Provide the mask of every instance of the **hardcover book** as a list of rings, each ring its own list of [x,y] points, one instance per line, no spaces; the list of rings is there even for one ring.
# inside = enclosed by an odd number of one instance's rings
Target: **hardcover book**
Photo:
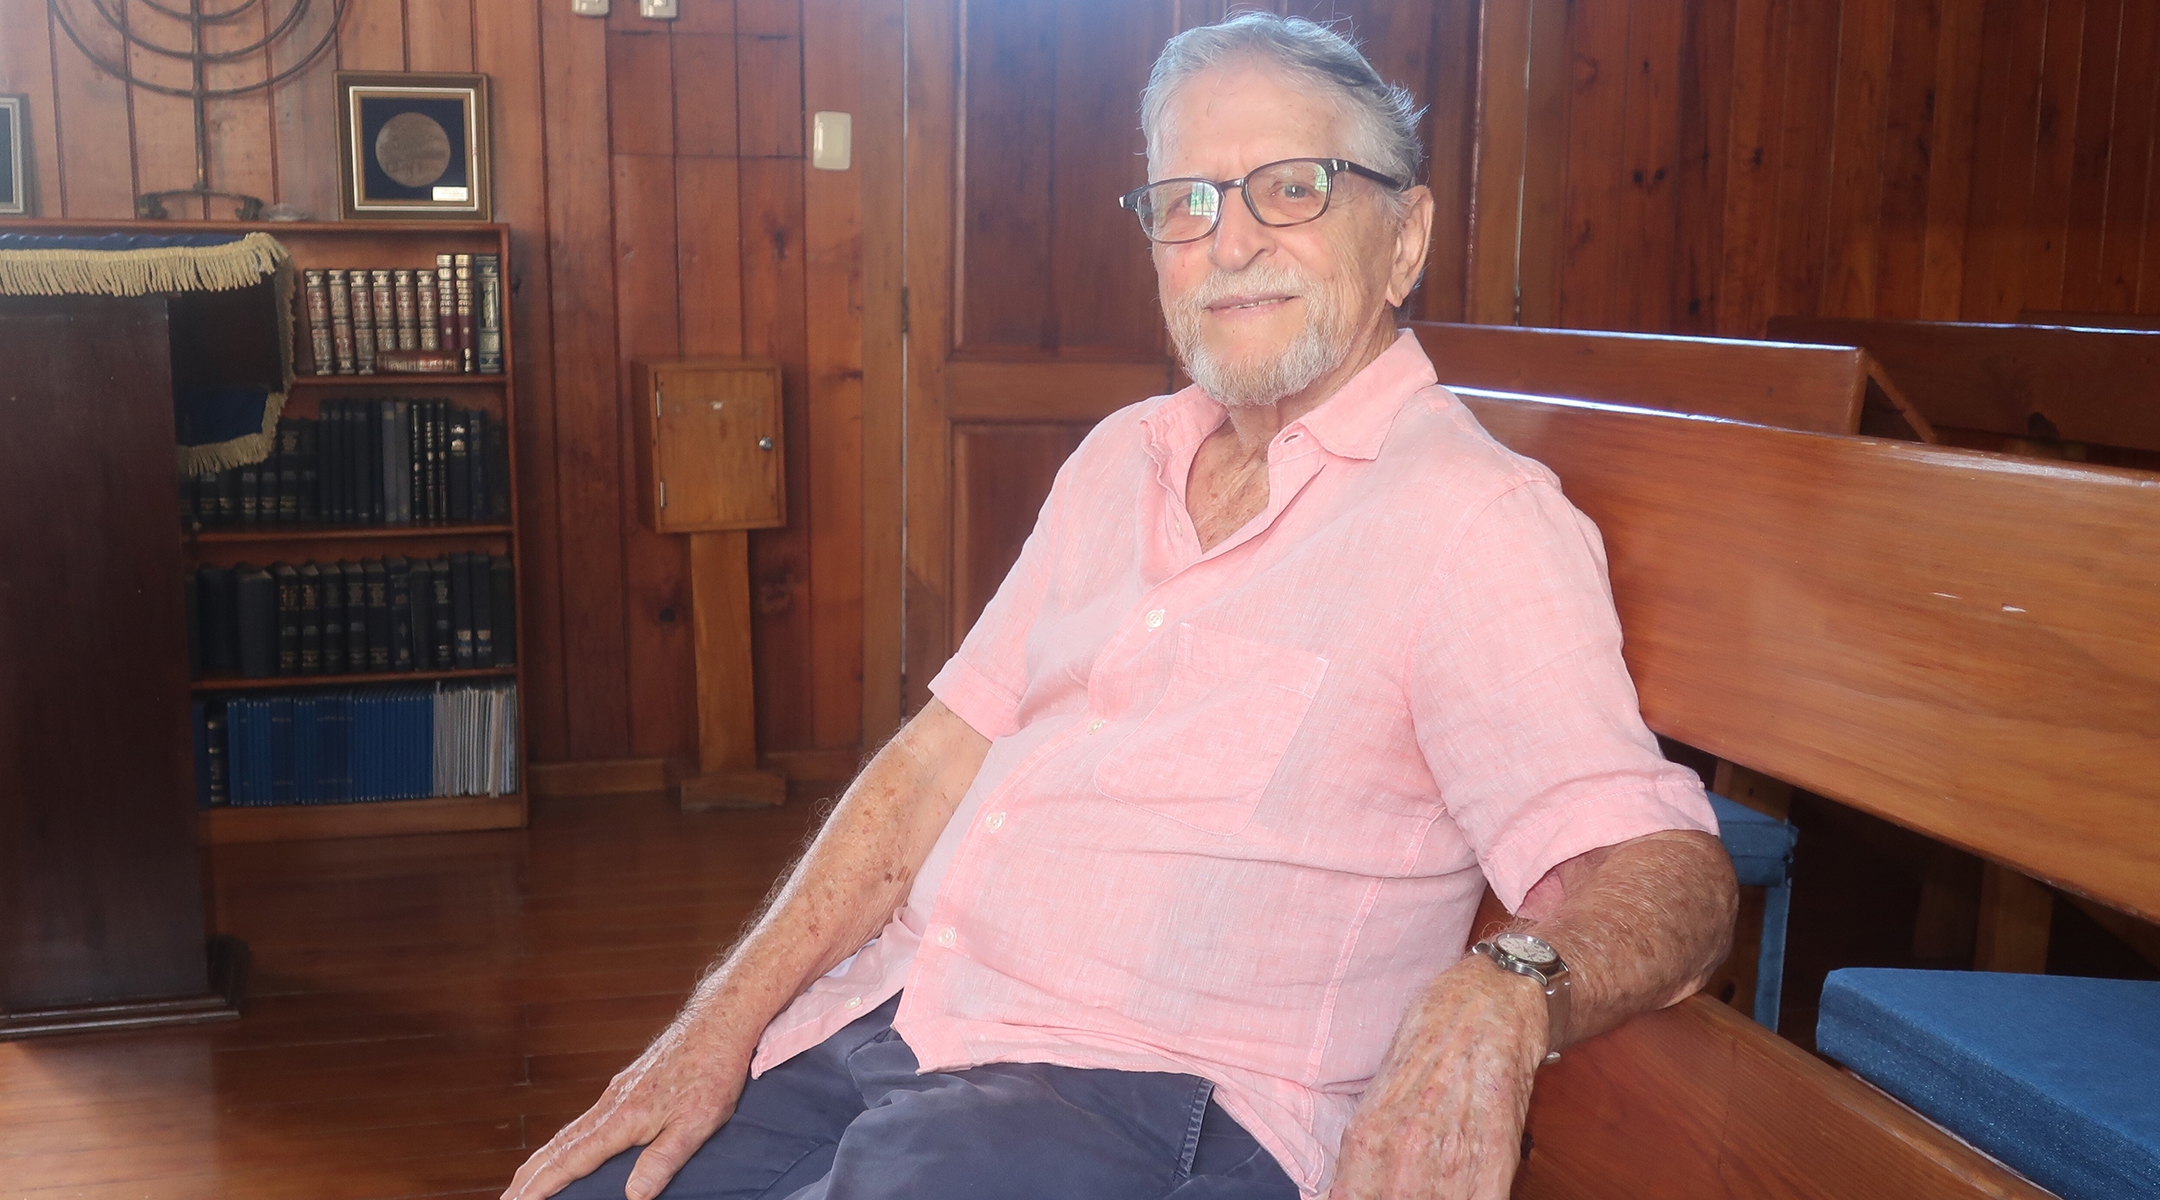
[[[416,301],[416,318],[418,341],[415,348],[422,351],[437,351],[441,350],[437,276],[433,269],[424,268],[413,271]]]
[[[348,275],[345,270],[332,269],[325,272],[330,310],[335,360],[337,373],[348,375],[357,373],[357,358]]]
[[[275,582],[277,675],[292,676],[299,674],[300,597],[298,572],[290,564],[278,563],[272,565],[271,574]]]
[[[494,663],[498,668],[516,665],[516,648],[515,577],[511,558],[506,555],[490,555],[488,559],[489,589],[493,643]]]
[[[374,306],[369,271],[355,269],[347,272],[355,357],[357,373],[364,375],[375,373],[375,355],[377,347],[374,322]]]
[[[322,660],[324,673],[332,676],[348,672],[347,646],[349,633],[349,621],[346,605],[347,588],[344,572],[351,564],[342,561],[319,568],[322,579]]]
[[[297,567],[299,598],[298,674],[316,675],[323,673],[322,600],[322,582],[320,568],[311,561]]]
[[[369,651],[367,671],[382,672],[391,669],[391,631],[387,573],[381,560],[371,559],[363,562],[367,601],[367,631]]]
[[[421,348],[419,342],[417,297],[413,270],[405,269],[394,270],[392,277],[397,338],[397,349],[404,351],[416,351]]]
[[[311,269],[304,272],[304,304],[308,322],[313,373],[319,375],[335,374],[337,369],[333,340],[328,287],[325,270]]]
[[[504,297],[499,254],[477,254],[472,256],[476,296],[475,302],[476,370],[481,373],[501,373],[504,369],[502,311]]]
[[[474,297],[472,271],[472,255],[462,253],[454,256],[454,271],[458,332],[458,346],[463,372],[470,373],[476,371],[477,355],[474,315]]]

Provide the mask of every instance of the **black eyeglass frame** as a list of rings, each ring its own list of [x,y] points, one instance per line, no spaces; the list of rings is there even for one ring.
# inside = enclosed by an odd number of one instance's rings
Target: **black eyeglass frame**
[[[1118,206],[1139,216],[1138,199],[1151,189],[1170,183],[1208,184],[1222,194],[1236,187],[1243,197],[1248,210],[1257,222],[1269,228],[1290,228],[1317,220],[1332,206],[1334,176],[1345,172],[1370,180],[1396,192],[1404,191],[1411,185],[1347,159],[1301,157],[1274,161],[1254,168],[1242,177],[1226,180],[1212,180],[1202,177],[1174,177],[1148,182],[1118,197]],[[1320,210],[1310,217],[1283,223],[1272,222],[1263,217],[1245,184],[1252,176],[1291,163],[1314,163],[1327,171],[1327,185]],[[1191,238],[1163,239],[1148,233],[1146,223],[1142,220],[1143,233],[1158,244],[1177,245],[1202,240],[1213,235],[1219,227],[1224,206],[1218,202],[1214,219],[1205,231]]]

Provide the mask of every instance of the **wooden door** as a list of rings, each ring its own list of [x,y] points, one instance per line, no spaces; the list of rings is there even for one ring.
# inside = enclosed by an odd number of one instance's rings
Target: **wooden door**
[[[905,19],[904,216],[900,265],[905,352],[903,420],[889,423],[906,448],[891,487],[903,517],[892,524],[892,541],[904,540],[892,583],[901,612],[890,637],[874,637],[866,662],[866,740],[879,735],[878,675],[902,679],[900,710],[913,711],[927,700],[927,686],[1016,559],[1059,465],[1103,415],[1179,383],[1157,303],[1148,244],[1115,197],[1147,178],[1137,106],[1153,60],[1173,32],[1222,18],[1223,0],[931,0],[907,5]],[[1476,0],[1293,3],[1289,10],[1345,25],[1387,77],[1439,102],[1428,113],[1429,178],[1441,195],[1442,244],[1413,315],[1429,319],[1460,319]],[[882,602],[873,545],[871,605]],[[868,498],[875,511],[880,472],[871,469]],[[875,246],[866,280],[877,282]]]

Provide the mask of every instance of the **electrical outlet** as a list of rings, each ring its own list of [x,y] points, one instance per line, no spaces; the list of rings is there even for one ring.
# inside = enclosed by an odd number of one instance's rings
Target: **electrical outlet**
[[[672,20],[678,18],[679,0],[640,0],[640,13],[644,18],[662,20]]]
[[[852,115],[844,112],[820,111],[813,114],[811,131],[812,165],[816,170],[845,171],[851,166]]]
[[[609,15],[610,9],[610,0],[571,0],[571,6],[573,14],[582,16],[605,17]]]

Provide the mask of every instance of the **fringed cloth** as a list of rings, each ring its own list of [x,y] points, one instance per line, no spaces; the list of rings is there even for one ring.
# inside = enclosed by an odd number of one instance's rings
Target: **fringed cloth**
[[[177,386],[178,465],[182,475],[196,475],[263,461],[273,449],[277,424],[292,383],[292,262],[287,248],[265,232],[244,234],[203,233],[83,235],[0,233],[0,294],[31,296],[133,296],[219,292],[265,287],[273,308],[280,377],[273,387]]]

